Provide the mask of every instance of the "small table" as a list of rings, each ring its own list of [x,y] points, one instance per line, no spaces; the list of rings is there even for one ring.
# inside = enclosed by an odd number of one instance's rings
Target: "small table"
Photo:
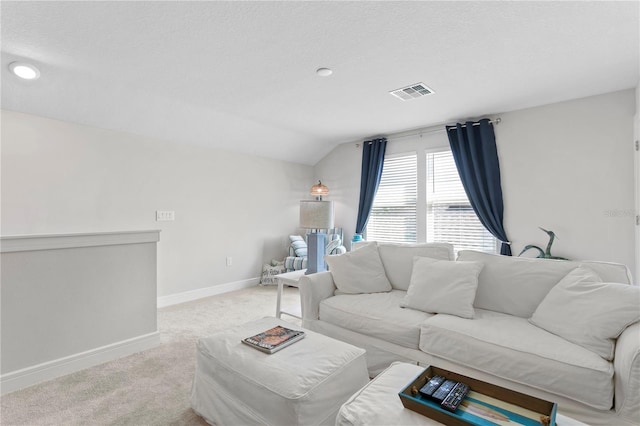
[[[287,312],[281,310],[281,302],[283,290],[285,285],[298,288],[298,282],[301,277],[306,274],[306,269],[276,275],[278,286],[277,292],[276,313],[276,318],[281,318],[282,313],[292,316],[296,318],[301,319],[301,315],[296,314]]]

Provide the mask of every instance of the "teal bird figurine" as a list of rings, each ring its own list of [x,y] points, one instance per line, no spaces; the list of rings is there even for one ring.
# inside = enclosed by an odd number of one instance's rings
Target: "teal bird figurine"
[[[556,235],[553,231],[549,231],[540,227],[538,228],[544,231],[549,236],[549,240],[545,252],[540,247],[533,245],[529,245],[525,246],[518,256],[520,256],[527,251],[531,249],[537,250],[540,253],[535,257],[539,258],[561,260],[569,260],[563,257],[555,256],[551,255],[551,247],[556,237]]]

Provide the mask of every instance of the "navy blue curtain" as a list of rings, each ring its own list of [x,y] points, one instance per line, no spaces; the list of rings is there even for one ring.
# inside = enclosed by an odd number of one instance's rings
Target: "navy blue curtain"
[[[502,242],[500,254],[511,256],[511,250],[503,224],[503,199],[501,185],[500,170],[493,126],[489,119],[483,119],[478,122],[467,122],[463,126],[460,122],[453,126],[447,126],[446,129],[455,162],[466,193],[475,212],[481,222],[492,235]]]
[[[363,148],[360,194],[356,227],[356,233],[362,233],[367,223],[371,210],[375,195],[379,185],[382,174],[387,141],[386,137],[364,142]]]

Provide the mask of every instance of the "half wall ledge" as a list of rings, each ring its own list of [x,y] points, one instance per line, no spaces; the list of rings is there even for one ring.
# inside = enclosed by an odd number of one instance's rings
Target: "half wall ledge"
[[[157,326],[157,245],[160,230],[40,235],[0,236],[0,323],[2,342],[0,349],[0,382],[2,394],[159,345],[160,341]]]

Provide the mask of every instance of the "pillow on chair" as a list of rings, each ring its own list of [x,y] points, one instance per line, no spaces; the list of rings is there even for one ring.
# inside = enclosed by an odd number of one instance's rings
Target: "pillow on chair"
[[[336,238],[331,241],[328,242],[325,248],[325,254],[329,255],[334,254],[338,254],[333,252],[342,245],[342,242],[340,238]]]
[[[307,257],[307,244],[305,240],[301,236],[295,235],[290,235],[290,247],[293,248],[296,257]]]

